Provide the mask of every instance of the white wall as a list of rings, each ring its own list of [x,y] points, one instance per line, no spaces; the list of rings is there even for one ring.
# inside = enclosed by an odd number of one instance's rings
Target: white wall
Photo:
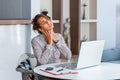
[[[31,18],[32,20],[35,16],[36,15],[39,13],[40,13],[40,2],[41,4],[40,0],[31,0]]]
[[[116,0],[98,0],[98,10],[97,14],[98,12],[97,18],[98,18],[97,33],[97,39],[99,40],[104,39],[106,41],[105,44],[105,49],[114,48],[116,45]]]
[[[70,0],[63,0],[63,22],[67,21],[66,20],[66,18],[70,17]]]
[[[40,6],[41,8],[40,4],[41,4],[40,0],[34,0],[36,1],[32,0],[31,1],[31,18],[32,20],[35,16],[36,15],[40,13]],[[32,28],[33,28],[31,24],[31,34],[30,32],[31,38],[29,42],[31,45],[31,39],[37,35],[39,34],[37,32],[35,33]],[[31,46],[30,44],[31,50],[27,49],[32,53],[33,53],[33,51]]]
[[[17,63],[19,58],[21,54],[26,53],[30,53],[31,51],[31,37],[34,35],[31,30],[31,25],[0,25],[0,80],[22,80],[21,73],[16,71]],[[36,14],[40,12],[40,1],[38,0],[31,0],[31,18],[33,18]]]
[[[116,31],[116,45],[119,46],[120,46],[120,0],[115,1],[117,2],[116,5],[116,15],[117,13],[116,18],[116,25],[117,23],[116,28],[117,26]]]
[[[48,14],[52,19],[52,0],[40,0],[40,11],[44,10],[42,9],[47,9],[48,13]]]
[[[28,37],[24,34],[26,34],[26,27],[28,26],[10,25],[0,25],[0,80],[21,80],[21,74],[17,72],[16,71],[17,64],[19,56],[24,53],[26,53],[26,37]]]

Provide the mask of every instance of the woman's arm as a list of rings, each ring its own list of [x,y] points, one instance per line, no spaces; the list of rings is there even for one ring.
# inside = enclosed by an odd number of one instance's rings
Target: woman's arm
[[[47,64],[49,60],[49,58],[53,55],[52,52],[53,47],[49,45],[46,45],[44,49],[43,50],[41,46],[44,46],[40,44],[40,40],[39,42],[35,37],[33,40],[32,38],[31,44],[32,42],[32,47],[36,58],[37,58],[38,63],[43,64]]]
[[[57,47],[60,52],[61,53],[65,56],[64,57],[68,59],[69,60],[70,60],[72,55],[70,50],[67,46],[61,34],[58,34],[59,39],[57,43],[56,44]]]

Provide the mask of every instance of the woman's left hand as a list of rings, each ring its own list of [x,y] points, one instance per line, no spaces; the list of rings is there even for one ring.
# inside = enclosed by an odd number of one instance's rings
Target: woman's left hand
[[[54,32],[55,31],[50,32],[52,33],[52,39],[55,43],[59,41],[58,40]]]

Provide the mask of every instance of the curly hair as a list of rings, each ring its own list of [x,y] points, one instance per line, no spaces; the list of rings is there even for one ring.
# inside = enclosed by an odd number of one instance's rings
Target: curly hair
[[[39,23],[38,24],[38,19],[42,17],[47,18],[45,19],[50,19],[50,18],[43,14],[38,14],[33,18],[32,23],[34,32],[35,31],[39,31],[37,32],[42,34],[39,30],[40,26],[41,27]]]

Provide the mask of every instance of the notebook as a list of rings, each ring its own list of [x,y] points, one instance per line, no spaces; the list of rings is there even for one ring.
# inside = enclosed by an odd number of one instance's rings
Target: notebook
[[[60,67],[53,67],[53,66],[50,67],[50,66],[49,67],[42,67],[42,68],[40,68],[41,71],[51,74],[51,75],[60,76],[60,75],[78,74],[78,72]],[[48,70],[47,68],[49,68]],[[51,69],[50,69],[51,68]]]
[[[98,40],[96,41],[92,41],[82,42],[80,51],[79,52],[79,56],[77,62],[73,62],[67,63],[69,62],[65,63],[62,63],[58,65],[55,66],[58,67],[63,67],[69,69],[81,69],[90,67],[98,65],[102,62],[101,61],[103,50],[105,41],[103,40]]]

